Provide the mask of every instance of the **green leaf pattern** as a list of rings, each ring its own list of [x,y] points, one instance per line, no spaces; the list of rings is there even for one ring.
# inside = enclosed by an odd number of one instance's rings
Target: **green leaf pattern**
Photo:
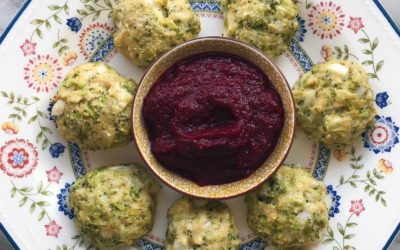
[[[362,65],[367,66],[371,66],[373,72],[371,72],[367,73],[370,78],[380,80],[378,74],[378,73],[382,68],[384,64],[384,60],[379,60],[377,63],[376,60],[375,51],[379,45],[379,41],[378,37],[377,37],[372,40],[364,29],[361,29],[362,32],[364,36],[357,41],[370,47],[367,49],[363,49],[361,52],[365,55],[370,56],[370,59],[362,61]]]
[[[53,43],[53,48],[56,49],[59,56],[65,55],[67,51],[69,48],[68,44],[68,40],[65,38],[60,38],[60,29],[58,29],[57,36],[57,41]]]
[[[36,137],[36,143],[40,144],[41,142],[41,146],[42,150],[46,150],[52,143],[52,142],[49,137],[49,135],[53,134],[52,130],[48,127],[44,125],[43,126],[42,119],[48,119],[48,115],[45,113],[41,111],[36,108],[36,113],[29,119],[28,123],[38,122],[37,123],[38,125],[40,130]]]
[[[52,13],[51,15],[44,19],[35,19],[30,22],[30,24],[35,26],[35,27],[32,33],[29,40],[32,41],[35,35],[42,40],[43,36],[43,27],[42,27],[44,24],[47,30],[51,30],[52,26],[51,22],[53,19],[56,23],[61,24],[61,19],[59,16],[60,12],[64,11],[63,12],[67,15],[69,14],[69,9],[68,4],[69,0],[66,0],[63,5],[50,5],[46,7],[53,12]]]
[[[351,57],[355,58],[357,61],[359,58],[357,56],[350,52],[349,47],[346,45],[344,45],[343,48],[342,48],[338,46],[334,46],[334,51],[331,53],[334,55],[336,55],[336,59],[338,59],[348,60],[350,56]]]
[[[350,240],[357,236],[356,235],[356,234],[347,232],[349,231],[347,229],[356,227],[358,224],[354,222],[350,222],[350,221],[354,214],[352,213],[351,213],[348,218],[345,224],[343,226],[342,224],[338,222],[336,226],[337,231],[339,235],[336,239],[335,234],[333,230],[330,226],[328,226],[327,231],[323,236],[322,244],[328,245],[333,244],[332,249],[334,250],[336,249],[341,250],[350,249],[354,249],[356,248],[350,245],[345,241]],[[339,237],[342,240],[338,240]]]
[[[386,191],[378,190],[377,187],[378,180],[383,180],[384,178],[382,170],[373,169],[372,172],[369,169],[366,173],[366,177],[360,179],[359,171],[364,168],[364,164],[360,163],[363,157],[362,155],[356,156],[356,152],[354,147],[352,145],[350,152],[346,152],[347,155],[350,155],[350,166],[353,170],[353,172],[350,176],[346,178],[342,175],[339,180],[339,184],[335,187],[341,187],[341,186],[349,184],[351,187],[356,188],[360,185],[364,186],[363,190],[370,196],[374,196],[376,202],[380,202],[382,205],[386,207],[387,203],[384,197]]]
[[[37,187],[36,186],[36,191],[33,191],[33,188],[29,186],[25,186],[18,188],[12,180],[11,182],[12,186],[11,193],[11,198],[17,198],[17,194],[21,197],[18,203],[18,207],[23,207],[29,203],[29,213],[34,215],[35,211],[39,211],[37,218],[40,222],[45,216],[50,222],[51,220],[50,214],[47,212],[46,208],[52,204],[42,198],[54,195],[53,192],[49,191],[48,189],[51,183],[49,183],[43,188],[43,181],[40,181]]]
[[[107,13],[109,19],[110,18],[111,18],[113,6],[113,3],[109,0],[80,0],[83,5],[84,8],[80,9],[77,10],[77,13],[82,17],[79,19],[83,20],[87,17],[92,16],[92,21],[94,21],[98,19],[102,12]]]
[[[8,99],[7,104],[11,106],[13,110],[13,111],[8,117],[12,122],[21,121],[27,116],[27,109],[33,105],[38,103],[39,102],[39,98],[35,96],[28,97],[24,97],[21,95],[16,96],[12,91],[8,93],[4,91],[1,91],[1,96],[7,99]]]
[[[8,93],[1,90],[0,95],[8,100],[7,104],[12,106],[13,112],[7,117],[13,122],[17,121],[21,122],[28,114],[26,110],[39,102],[39,98],[35,96],[28,97],[24,97],[20,95],[16,96],[13,92]],[[40,130],[36,137],[36,143],[41,143],[42,150],[46,150],[52,143],[49,137],[49,135],[53,134],[52,130],[48,127],[43,124],[43,119],[47,120],[48,116],[46,113],[41,111],[36,107],[36,113],[28,119],[28,124],[31,124],[37,122],[38,126],[39,126]]]

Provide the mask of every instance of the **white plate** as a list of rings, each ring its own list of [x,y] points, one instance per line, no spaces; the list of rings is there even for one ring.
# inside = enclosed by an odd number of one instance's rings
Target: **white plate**
[[[49,114],[49,102],[66,73],[71,67],[90,60],[102,60],[114,67],[121,73],[138,81],[144,70],[133,65],[125,58],[115,51],[110,36],[114,30],[112,22],[108,17],[113,2],[105,0],[92,1],[86,0],[42,1],[27,1],[18,19],[1,44],[0,123],[2,127],[0,131],[0,227],[15,247],[25,249],[76,249],[86,247],[73,224],[73,216],[66,203],[69,188],[76,178],[101,165],[140,161],[132,143],[124,148],[97,152],[83,151],[76,145],[66,142],[58,133],[52,118]],[[330,58],[346,58],[362,63],[366,71],[370,73],[372,86],[375,92],[378,114],[375,127],[365,132],[354,147],[340,152],[331,152],[328,148],[310,142],[298,128],[293,146],[286,162],[303,164],[312,172],[315,178],[322,180],[328,185],[329,193],[334,201],[330,216],[330,227],[318,249],[380,249],[388,246],[400,220],[400,202],[397,191],[400,187],[399,154],[400,95],[398,90],[400,47],[399,39],[374,2],[365,0],[349,1],[303,1],[298,2],[300,28],[288,51],[274,60],[292,85],[303,72],[308,70],[312,64]],[[138,242],[137,247],[144,249],[160,249],[166,228],[166,209],[181,195],[164,186],[159,197],[154,228],[150,235]],[[221,35],[223,31],[223,21],[218,1],[204,0],[191,2],[202,23],[201,36]],[[254,236],[246,224],[246,208],[241,197],[226,201],[234,214],[236,222],[241,231],[242,249],[263,249],[263,242]]]

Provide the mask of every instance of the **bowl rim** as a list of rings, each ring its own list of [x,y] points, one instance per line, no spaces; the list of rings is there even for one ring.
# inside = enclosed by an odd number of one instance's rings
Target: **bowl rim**
[[[286,78],[282,72],[271,59],[271,58],[255,47],[232,38],[217,36],[207,36],[193,39],[177,45],[163,53],[152,62],[145,70],[139,82],[133,97],[133,101],[131,111],[131,129],[135,145],[140,156],[148,169],[163,183],[172,189],[182,194],[201,199],[212,200],[222,200],[234,198],[245,194],[257,188],[264,183],[269,180],[282,165],[288,154],[293,144],[296,125],[296,112],[293,94],[290,86]],[[293,128],[289,136],[288,146],[280,160],[276,162],[277,167],[264,179],[250,188],[233,194],[215,197],[208,197],[199,195],[180,189],[168,181],[153,168],[144,155],[139,145],[135,131],[134,108],[138,98],[139,89],[143,81],[150,71],[161,59],[166,57],[173,52],[183,47],[206,40],[219,40],[225,42],[230,42],[240,46],[246,47],[256,53],[269,62],[271,66],[280,76],[283,80],[283,82],[288,90],[289,96],[289,101],[293,111],[293,119],[284,122],[293,122]],[[221,51],[216,53],[221,53],[235,56],[243,60],[250,62],[254,66],[260,68],[250,60],[241,56],[234,55],[228,52]],[[195,182],[172,171],[166,168],[160,163],[159,164],[165,169],[182,178],[190,181],[197,185]],[[178,60],[183,60],[206,52],[185,56]],[[236,182],[225,183],[216,185],[207,185],[210,186],[219,186]],[[254,172],[246,177],[239,180],[240,181],[251,177]],[[172,65],[179,61],[174,61]],[[264,163],[270,157],[268,156]],[[281,136],[283,131],[281,131]]]

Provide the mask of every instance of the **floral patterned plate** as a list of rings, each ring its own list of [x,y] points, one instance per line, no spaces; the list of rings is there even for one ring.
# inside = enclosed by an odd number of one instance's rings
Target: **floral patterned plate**
[[[140,161],[132,143],[126,147],[100,152],[85,151],[59,136],[51,112],[50,100],[68,70],[82,62],[104,60],[124,75],[140,80],[144,70],[133,65],[114,49],[112,35],[114,28],[109,14],[115,2],[108,0],[33,0],[26,3],[14,25],[1,44],[0,59],[1,78],[0,91],[0,184],[0,227],[15,248],[30,249],[82,249],[88,247],[73,224],[74,216],[67,204],[68,190],[75,180],[92,169],[102,165]],[[304,164],[314,177],[325,182],[333,202],[329,212],[330,220],[329,227],[317,249],[376,249],[387,248],[396,232],[400,221],[400,200],[397,193],[400,188],[399,134],[400,114],[396,107],[400,107],[399,80],[398,59],[400,55],[400,39],[375,3],[369,0],[340,1],[320,0],[302,0],[298,2],[300,27],[287,52],[274,60],[292,85],[314,63],[334,58],[357,61],[362,64],[370,77],[378,112],[375,126],[364,133],[355,146],[333,152],[323,145],[309,142],[300,129],[296,132],[296,139],[286,162]],[[180,195],[164,186],[158,201],[154,228],[150,235],[140,240],[134,247],[140,249],[161,249],[166,227],[166,210]],[[203,23],[200,36],[223,35],[223,22],[219,0],[191,0],[191,4]],[[240,197],[226,201],[231,208],[241,232],[242,250],[264,249],[264,243],[251,232],[246,224],[246,207]]]

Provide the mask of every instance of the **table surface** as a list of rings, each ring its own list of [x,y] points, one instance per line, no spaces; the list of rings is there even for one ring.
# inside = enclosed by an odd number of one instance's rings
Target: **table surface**
[[[5,30],[8,24],[14,16],[25,1],[26,0],[0,0],[0,34]],[[379,0],[386,9],[397,25],[400,27],[400,0]],[[11,250],[13,249],[3,234],[0,231],[0,250]],[[396,250],[400,249],[400,234],[399,234],[390,248],[390,250]]]

